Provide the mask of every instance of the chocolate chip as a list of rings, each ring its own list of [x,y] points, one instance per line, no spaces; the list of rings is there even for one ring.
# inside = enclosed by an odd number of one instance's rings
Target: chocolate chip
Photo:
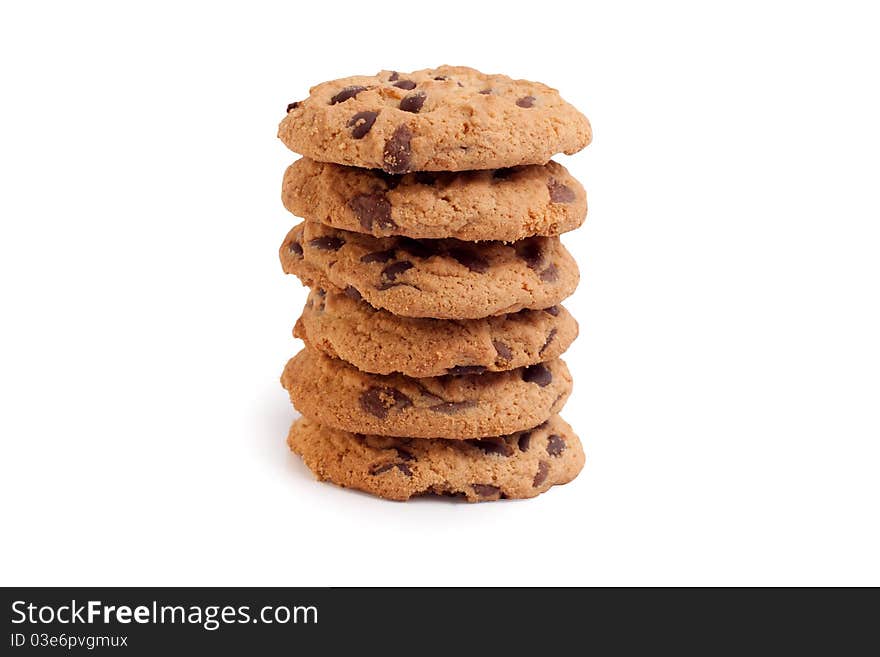
[[[518,439],[518,447],[521,452],[525,452],[529,449],[531,436],[531,432],[525,432],[520,435]]]
[[[515,249],[518,256],[523,259],[528,267],[532,269],[536,269],[542,264],[544,257],[542,243],[534,239],[525,239],[516,244]]]
[[[463,492],[455,492],[443,489],[434,486],[430,486],[421,492],[416,494],[418,496],[434,496],[457,499],[466,499],[467,495]]]
[[[414,284],[410,282],[398,281],[381,281],[376,285],[374,286],[376,290],[382,291],[387,290],[394,287],[401,286],[405,286],[421,292],[422,290],[419,286]]]
[[[576,197],[575,193],[572,189],[552,178],[547,183],[551,202],[556,203],[570,203],[575,201]]]
[[[546,449],[548,454],[552,456],[557,456],[561,454],[566,447],[564,439],[560,436],[556,434],[549,435]]]
[[[411,166],[411,144],[412,134],[409,128],[405,125],[400,125],[395,130],[391,137],[386,140],[383,152],[383,160],[384,164],[383,169],[389,173],[400,174],[408,172]]]
[[[345,295],[354,300],[358,301],[362,300],[362,296],[358,290],[354,286],[348,285],[344,291]]]
[[[417,379],[413,381],[419,389],[420,394],[424,397],[425,400],[429,402],[438,402],[445,401],[444,399],[438,396],[433,394],[428,388],[423,385]]]
[[[348,122],[347,126],[352,128],[351,136],[355,139],[361,139],[370,131],[374,124],[377,117],[378,113],[374,111],[364,111],[356,113]]]
[[[537,364],[525,368],[522,372],[522,377],[523,381],[536,384],[540,387],[545,387],[551,383],[552,379],[552,375],[549,369],[542,364]]]
[[[447,76],[435,76],[433,79],[437,81],[444,81],[448,79]]]
[[[513,355],[512,351],[509,346],[504,343],[497,340],[493,340],[493,347],[495,348],[498,358],[507,361],[511,360]]]
[[[405,272],[414,267],[412,263],[408,261],[398,261],[387,266],[381,271],[381,276],[391,281],[395,281],[397,276]]]
[[[427,97],[426,93],[422,91],[418,91],[404,97],[399,104],[399,108],[403,111],[414,113],[419,113]]]
[[[326,296],[326,292],[327,291],[322,288],[318,288],[314,291],[316,295],[322,298]]]
[[[471,250],[466,248],[457,247],[449,250],[448,254],[460,264],[466,267],[469,271],[477,273],[483,273],[487,272],[489,268],[489,264],[487,260]]]
[[[543,345],[539,351],[539,355],[542,355],[554,339],[557,333],[557,328],[553,328],[549,332],[545,341]]]
[[[502,490],[498,487],[493,485],[485,484],[472,484],[472,487],[476,494],[481,497],[492,497],[499,494]]]
[[[558,281],[558,270],[555,264],[552,264],[539,273],[539,277],[542,281],[551,283]]]
[[[392,71],[392,72],[389,77],[389,81],[395,81],[399,79],[399,73],[396,71]]]
[[[522,108],[529,108],[534,107],[535,97],[529,95],[521,98],[516,101],[516,105]]]
[[[345,87],[333,96],[330,100],[330,105],[334,105],[355,97],[358,94],[366,89],[366,87],[357,85],[354,85]]]
[[[513,451],[503,438],[497,438],[495,439],[489,438],[477,439],[468,440],[467,442],[488,454],[496,454],[501,456],[508,457],[512,455]]]
[[[394,448],[398,455],[398,457],[405,461],[411,461],[415,459],[413,454],[406,450],[399,447]]]
[[[395,388],[384,386],[373,386],[359,396],[360,406],[364,411],[381,419],[386,418],[389,410],[393,408],[398,410],[412,405],[411,399]]]
[[[288,246],[288,249],[291,254],[297,257],[303,257],[303,250],[302,245],[295,241],[291,241]]]
[[[459,413],[464,410],[474,408],[478,403],[474,400],[466,400],[468,401],[456,402],[445,402],[428,407],[432,411],[444,414],[451,415]]]
[[[337,251],[345,244],[345,240],[341,238],[332,236],[323,236],[310,240],[309,245],[314,248],[327,251]]]
[[[298,102],[293,102],[287,105],[287,113],[289,113],[300,105],[301,104],[297,101]]]
[[[369,263],[378,262],[385,263],[393,259],[396,252],[392,249],[391,250],[372,252],[364,255],[360,258],[360,262],[365,263]]]
[[[412,477],[412,472],[409,466],[405,463],[385,463],[372,466],[369,471],[369,474],[375,476],[396,468],[403,474],[409,477]]]
[[[372,194],[362,194],[354,197],[348,201],[348,206],[358,218],[362,227],[366,230],[371,230],[376,226],[382,230],[395,229],[396,225],[391,216],[392,206],[383,193],[374,193]]]
[[[544,461],[539,461],[538,469],[533,481],[533,487],[538,487],[546,481],[549,470],[548,464]]]
[[[387,472],[395,467],[395,463],[384,463],[373,465],[369,470],[369,475],[375,476]]]
[[[554,317],[559,315],[559,310],[558,306],[552,306],[547,308],[546,309],[545,307],[544,312]]]
[[[397,244],[398,248],[410,255],[422,259],[427,259],[437,254],[437,249],[434,242],[411,239],[413,238],[402,237]]]
[[[488,95],[492,94],[492,90],[491,88],[487,88],[480,91],[479,94],[484,95]]]
[[[399,88],[406,90],[413,90],[416,86],[416,82],[409,80],[400,80],[395,82],[393,86]]]
[[[447,369],[447,373],[451,375],[469,375],[473,374],[478,375],[483,373],[486,371],[486,367],[478,365],[458,365]]]

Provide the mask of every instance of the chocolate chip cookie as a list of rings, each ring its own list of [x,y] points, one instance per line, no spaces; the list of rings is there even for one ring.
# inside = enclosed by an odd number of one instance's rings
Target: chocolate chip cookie
[[[288,167],[283,180],[282,199],[286,208],[295,215],[341,229],[381,236],[402,235],[414,238],[454,238],[467,241],[493,240],[510,242],[533,236],[555,236],[579,227],[583,223],[587,210],[586,195],[582,186],[559,163],[490,170],[451,173],[425,172],[394,176],[377,169],[359,169],[302,158]]]
[[[556,358],[565,351],[577,335],[577,323],[564,307],[554,306],[541,310],[525,310],[515,313],[482,319],[462,320],[399,317],[338,292],[316,289],[311,291],[302,314],[294,330],[295,335],[326,355],[347,361],[362,371],[379,374],[399,373],[412,377],[422,377],[509,370]]]
[[[454,171],[501,168],[530,164],[546,164],[555,153],[573,154],[588,145],[593,137],[588,119],[560,97],[558,91],[540,83],[514,79],[501,75],[488,75],[467,67],[443,66],[409,73],[383,71],[373,76],[355,76],[323,83],[311,88],[309,98],[288,104],[286,117],[280,123],[278,136],[291,150],[316,160],[367,168],[379,168],[395,175],[415,171]]]
[[[571,392],[572,381],[565,364],[559,359],[509,371],[454,375],[426,378],[412,378],[397,374],[384,376],[362,372],[344,361],[331,358],[307,347],[288,362],[281,377],[282,386],[289,392],[292,403],[303,415],[325,426],[345,431],[426,438],[439,437],[461,439],[503,435],[536,426],[561,409]]]
[[[450,319],[481,318],[529,309],[541,309],[558,304],[575,290],[579,277],[577,265],[558,238],[535,237],[508,244],[501,242],[470,243],[452,239],[438,240],[416,240],[405,237],[377,237],[337,229],[314,222],[305,222],[293,228],[286,237],[279,251],[284,272],[296,275],[307,285],[328,290],[337,289],[399,316]]]
[[[292,451],[300,455],[318,479],[367,492],[391,500],[403,500],[422,495],[445,495],[464,498],[470,502],[515,498],[530,498],[547,491],[552,486],[568,483],[581,471],[585,459],[581,444],[569,425],[555,415],[541,425],[529,430],[502,437],[466,440],[395,438],[346,432],[325,427],[305,418],[295,421],[289,430],[288,443]]]

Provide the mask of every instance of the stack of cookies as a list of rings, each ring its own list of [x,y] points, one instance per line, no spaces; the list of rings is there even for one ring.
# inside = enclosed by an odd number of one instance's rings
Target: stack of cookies
[[[285,171],[282,196],[286,209],[306,220],[290,230],[279,251],[283,268],[312,289],[294,331],[306,347],[286,364],[281,381],[302,416],[291,427],[287,442],[319,478],[397,501],[424,494],[461,496],[471,501],[532,497],[576,477],[585,457],[573,429],[557,415],[571,393],[572,379],[560,357],[577,335],[577,323],[560,302],[573,293],[579,278],[576,264],[557,236],[581,225],[587,212],[584,188],[550,157],[559,152],[576,153],[592,140],[588,119],[546,85],[446,66],[407,74],[390,71],[326,82],[311,89],[308,99],[290,104],[278,135],[290,149],[304,156]]]

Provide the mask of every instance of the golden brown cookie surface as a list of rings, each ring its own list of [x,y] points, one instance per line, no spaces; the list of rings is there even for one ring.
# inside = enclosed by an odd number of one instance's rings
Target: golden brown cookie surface
[[[531,365],[558,357],[565,351],[577,335],[578,325],[563,306],[554,306],[541,310],[528,310],[483,319],[457,320],[399,317],[341,293],[316,289],[311,292],[293,334],[330,357],[339,358],[366,372],[381,374],[399,373],[412,377],[430,377],[448,374],[479,373],[486,371],[503,371]]]
[[[449,173],[420,172],[401,176],[391,176],[382,171],[341,166],[303,158],[290,165],[285,174],[282,189],[282,199],[286,208],[295,215],[345,230],[381,236],[402,235],[414,238],[454,238],[467,241],[492,240],[510,242],[533,236],[555,236],[579,227],[583,223],[587,209],[586,193],[581,185],[558,163],[503,169]]]
[[[326,427],[358,433],[428,438],[437,437],[461,439],[504,435],[536,426],[560,410],[571,392],[572,382],[568,369],[560,359],[510,371],[417,378],[400,375],[379,375],[366,373],[341,360],[328,357],[308,347],[289,360],[283,372],[281,382],[296,409],[305,416]]]
[[[418,495],[447,495],[463,497],[472,502],[512,498],[530,498],[574,479],[583,467],[584,455],[580,442],[568,424],[556,414],[540,426],[504,437],[469,440],[394,438],[331,430],[303,417],[292,424],[287,442],[293,451],[300,455],[317,478],[393,500],[405,500]]]
[[[517,312],[523,309],[541,309],[559,304],[575,290],[579,279],[577,266],[559,238],[535,237],[508,244],[501,242],[468,243],[457,240],[416,240],[404,237],[377,237],[337,229],[315,222],[303,222],[289,231],[279,251],[284,272],[297,275],[307,286],[329,290],[335,288],[365,300],[371,305],[405,317],[430,317],[444,319],[472,319]]]
[[[488,75],[467,67],[443,66],[409,73],[383,71],[373,76],[355,76],[322,83],[312,88],[307,99],[289,104],[288,112],[279,125],[278,136],[291,150],[316,160],[366,168],[377,168],[396,174],[414,171],[455,171],[498,168],[546,163],[560,151],[571,155],[588,145],[593,137],[588,119],[560,97],[559,92],[541,83],[514,79],[501,75]]]

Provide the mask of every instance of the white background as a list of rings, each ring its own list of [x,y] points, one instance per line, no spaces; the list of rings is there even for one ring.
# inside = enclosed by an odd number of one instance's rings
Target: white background
[[[0,458],[0,583],[117,585],[880,584],[878,505],[880,498],[880,263],[880,119],[877,22],[867,3],[639,3],[445,2],[243,3],[237,10],[221,3],[5,3],[0,11],[0,193],[2,304]],[[408,71],[445,62],[549,82],[592,118],[594,145],[564,162],[589,190],[590,213],[585,227],[564,239],[581,264],[582,284],[567,305],[581,321],[581,336],[567,357],[577,385],[564,414],[584,441],[589,461],[578,480],[531,501],[475,505],[430,501],[391,503],[317,483],[284,444],[293,411],[277,381],[283,364],[299,347],[290,334],[306,290],[281,272],[275,251],[294,220],[279,203],[282,170],[295,158],[274,136],[285,106],[322,80],[387,68]]]

